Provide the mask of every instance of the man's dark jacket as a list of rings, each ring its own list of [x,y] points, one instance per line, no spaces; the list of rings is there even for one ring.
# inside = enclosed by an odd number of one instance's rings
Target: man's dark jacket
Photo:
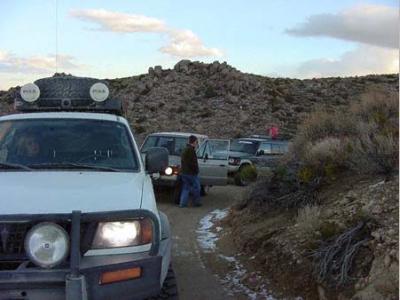
[[[183,150],[181,157],[181,170],[182,174],[189,175],[198,175],[199,171],[197,156],[195,150],[193,146],[187,143],[187,147]]]

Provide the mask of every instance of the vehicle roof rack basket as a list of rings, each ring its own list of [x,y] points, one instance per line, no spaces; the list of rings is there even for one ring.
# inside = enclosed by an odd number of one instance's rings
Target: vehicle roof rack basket
[[[15,109],[22,112],[38,112],[63,111],[109,113],[119,115],[123,115],[123,109],[121,100],[110,97],[107,82],[93,78],[81,77],[77,77],[69,75],[57,75],[47,78],[43,78],[35,81],[34,84],[28,84],[22,87],[20,92],[15,99]]]

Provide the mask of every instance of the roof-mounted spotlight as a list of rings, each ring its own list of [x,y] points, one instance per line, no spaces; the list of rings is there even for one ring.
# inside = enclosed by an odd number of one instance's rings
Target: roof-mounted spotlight
[[[109,89],[106,84],[100,82],[96,82],[98,83],[93,84],[90,89],[90,98],[96,102],[102,102],[106,100],[108,98],[109,94]]]
[[[39,99],[40,95],[40,90],[38,86],[36,84],[32,83],[28,83],[21,87],[20,92],[21,98],[25,101],[30,103],[34,102]]]

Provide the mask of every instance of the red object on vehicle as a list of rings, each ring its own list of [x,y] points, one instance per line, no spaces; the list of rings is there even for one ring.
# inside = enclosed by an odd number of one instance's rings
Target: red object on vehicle
[[[269,129],[269,135],[272,139],[276,139],[277,138],[279,133],[279,129],[276,125],[272,125]]]

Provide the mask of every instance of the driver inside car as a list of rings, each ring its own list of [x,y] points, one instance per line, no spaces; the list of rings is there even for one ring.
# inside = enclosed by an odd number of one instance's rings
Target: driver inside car
[[[41,147],[37,137],[33,134],[24,134],[18,138],[17,147],[14,159],[15,163],[27,165],[32,164],[37,164],[41,162]]]

